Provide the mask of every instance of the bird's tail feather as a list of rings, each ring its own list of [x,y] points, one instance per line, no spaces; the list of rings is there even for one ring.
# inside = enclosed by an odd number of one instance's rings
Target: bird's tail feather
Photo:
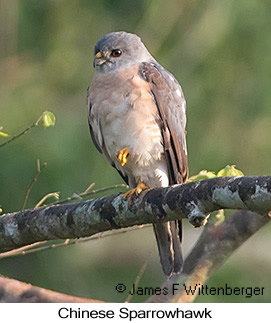
[[[180,238],[181,232],[181,225],[180,221],[177,225],[177,221],[168,221],[170,222],[155,224],[153,225],[158,247],[160,258],[160,260],[164,274],[169,278],[173,273],[177,273],[181,271],[183,266],[183,259],[181,249],[181,236]],[[177,227],[179,223],[179,228]]]

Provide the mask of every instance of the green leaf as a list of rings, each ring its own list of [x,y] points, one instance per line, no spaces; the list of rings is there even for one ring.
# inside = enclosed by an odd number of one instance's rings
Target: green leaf
[[[227,165],[227,166],[219,171],[218,170],[217,177],[230,176],[244,176],[244,175],[242,171],[237,169],[235,165]]]
[[[203,170],[201,171],[197,174],[189,178],[187,182],[189,183],[190,182],[200,181],[201,180],[208,179],[216,177],[215,173],[211,171]]]
[[[9,135],[1,131],[0,132],[0,136],[4,137],[8,137]]]
[[[54,114],[52,112],[46,111],[43,116],[42,121],[43,119],[43,126],[46,127],[54,126],[55,124],[56,119]]]

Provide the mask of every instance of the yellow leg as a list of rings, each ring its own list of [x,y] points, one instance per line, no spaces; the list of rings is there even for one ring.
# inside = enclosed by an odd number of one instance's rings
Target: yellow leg
[[[134,194],[139,195],[143,191],[149,189],[149,187],[143,183],[144,182],[139,181],[137,187],[134,188],[130,190],[123,194],[123,198],[126,199],[129,197],[132,197]]]
[[[124,148],[122,149],[116,153],[116,156],[119,161],[122,167],[123,166],[128,162],[128,157],[129,153],[128,148]]]

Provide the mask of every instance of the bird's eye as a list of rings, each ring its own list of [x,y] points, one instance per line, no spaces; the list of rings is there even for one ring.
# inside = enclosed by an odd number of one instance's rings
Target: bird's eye
[[[116,57],[120,57],[122,53],[121,49],[114,49],[113,51],[112,49],[111,56]]]

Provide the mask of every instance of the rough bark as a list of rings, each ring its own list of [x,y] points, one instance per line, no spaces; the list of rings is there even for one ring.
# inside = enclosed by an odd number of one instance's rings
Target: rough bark
[[[195,226],[201,226],[205,221],[206,217],[210,212],[221,209],[243,209],[253,211],[263,215],[270,215],[271,205],[271,177],[266,175],[261,177],[223,177],[164,188],[153,189],[141,193],[139,197],[135,196],[127,200],[123,199],[122,194],[115,195],[73,204],[47,206],[36,209],[26,210],[20,212],[7,214],[0,216],[0,252],[8,251],[32,243],[45,240],[75,238],[90,236],[99,232],[142,224],[164,222],[169,220],[186,218]]]
[[[241,209],[254,211],[260,214],[245,211],[239,211],[220,224],[211,224],[207,225],[197,243],[185,261],[183,273],[175,276],[165,282],[162,287],[168,288],[169,294],[151,297],[148,302],[191,302],[196,295],[186,295],[183,285],[203,284],[214,271],[218,267],[230,256],[235,249],[265,224],[269,221],[269,217],[260,215],[270,215],[271,205],[271,176],[263,177],[226,177],[213,179],[165,188],[153,189],[127,200],[123,199],[121,194],[74,204],[50,206],[0,216],[0,251],[2,252],[14,249],[34,242],[60,238],[71,238],[89,236],[99,232],[126,227],[139,224],[153,223],[175,219],[187,218],[195,226],[199,226],[205,222],[207,214],[218,209]],[[5,302],[96,302],[95,300],[80,298],[50,291],[0,276],[0,301]],[[174,282],[180,285],[178,292],[171,293]]]
[[[169,280],[165,281],[161,288],[165,288],[169,291],[166,295],[155,295],[149,298],[146,302],[192,302],[197,295],[197,291],[193,294],[187,294],[183,284],[193,289],[196,284],[203,285],[216,269],[220,267],[230,256],[235,250],[269,221],[269,219],[248,211],[238,211],[222,223],[218,225],[212,224],[206,226],[199,239],[184,263],[184,269],[182,273],[174,276]],[[101,301],[91,299],[81,298],[55,292],[11,279],[0,276],[0,302],[67,302],[86,303],[99,302]],[[177,284],[177,290],[173,291],[174,284]]]

